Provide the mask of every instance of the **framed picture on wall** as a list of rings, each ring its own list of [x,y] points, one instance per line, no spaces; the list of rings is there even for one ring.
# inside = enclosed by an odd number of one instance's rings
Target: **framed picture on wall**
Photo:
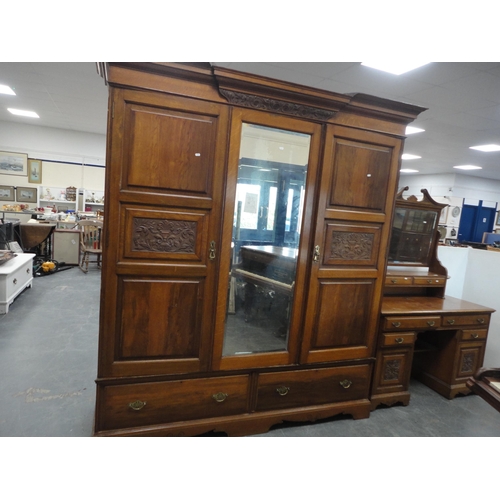
[[[16,201],[19,202],[26,202],[37,203],[37,188],[21,187],[16,187]]]
[[[15,194],[14,187],[12,186],[8,186],[0,185],[0,203],[6,201],[15,201]]]
[[[34,183],[39,184],[42,182],[42,160],[30,159],[28,161],[28,179],[30,183]]]
[[[23,176],[27,176],[27,154],[14,153],[8,152],[0,152],[0,174],[14,175]]]
[[[496,223],[495,223],[496,225],[500,225],[500,211],[498,211],[497,214]]]

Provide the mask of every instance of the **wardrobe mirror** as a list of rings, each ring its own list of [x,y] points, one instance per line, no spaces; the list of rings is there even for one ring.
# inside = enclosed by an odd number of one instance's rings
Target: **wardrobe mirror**
[[[244,123],[242,128],[231,247],[231,267],[228,286],[229,293],[226,318],[223,356],[287,350],[289,323],[293,301],[297,258],[304,203],[306,177],[310,143],[310,135]]]

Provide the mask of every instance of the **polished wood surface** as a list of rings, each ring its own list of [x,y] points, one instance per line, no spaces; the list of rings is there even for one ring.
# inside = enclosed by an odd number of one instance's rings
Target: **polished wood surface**
[[[385,270],[385,262],[405,128],[424,108],[359,94],[338,94],[201,64],[161,63],[109,63],[105,72],[110,91],[108,123],[103,263],[95,435],[194,435],[215,430],[236,436],[266,431],[270,426],[285,421],[313,420],[344,413],[357,418],[368,418],[371,406],[369,398]],[[296,264],[292,301],[287,309],[289,326],[286,350],[223,356],[232,251],[234,215],[242,130],[245,123],[308,135],[310,143],[298,250],[254,248],[255,261],[281,256],[285,267]]]
[[[435,314],[448,314],[455,313],[459,314],[476,313],[491,313],[495,311],[494,309],[456,298],[448,296],[444,298],[420,296],[407,296],[399,297],[385,296],[382,301],[381,315],[394,315],[401,314],[410,315]]]

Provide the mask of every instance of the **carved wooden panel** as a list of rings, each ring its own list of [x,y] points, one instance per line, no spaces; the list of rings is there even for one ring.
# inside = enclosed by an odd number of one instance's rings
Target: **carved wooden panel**
[[[384,369],[384,373],[383,377],[384,381],[391,381],[398,380],[400,376],[401,364],[401,359],[394,359],[388,360],[385,364]]]
[[[386,203],[387,189],[389,182],[392,148],[386,146],[382,146],[345,139],[335,139],[335,146],[333,160],[333,172],[329,203],[331,207],[338,206],[359,209],[369,209],[377,211],[383,211]]]
[[[413,350],[411,347],[406,349],[383,349],[378,352],[372,392],[374,394],[381,394],[387,392],[395,392],[408,389],[409,379],[410,379]]]
[[[320,348],[367,345],[369,333],[369,327],[374,288],[374,280],[333,280],[319,280],[319,292],[316,306],[317,318],[313,330],[313,337],[312,348]]]
[[[164,219],[141,218],[137,217],[133,219],[132,251],[141,251],[175,253],[195,253],[196,235],[197,225],[195,221],[184,221]]]
[[[149,188],[174,192],[202,194],[209,194],[214,162],[214,147],[217,130],[217,117],[194,114],[152,106],[129,104],[126,119],[126,135],[128,139],[124,157],[127,167],[126,183],[128,187]]]
[[[484,352],[484,344],[480,344],[478,347],[477,343],[475,346],[466,347],[462,347],[460,351],[457,377],[471,376],[479,369],[481,365]]]
[[[156,210],[152,207],[136,208],[127,205],[124,210],[125,244],[123,257],[137,259],[150,259],[183,260],[204,262],[206,258],[206,236],[208,215],[192,211],[178,211]]]
[[[376,225],[364,225],[331,223],[326,224],[323,265],[371,266],[375,266],[377,261],[380,242],[380,226]]]
[[[202,305],[200,298],[203,293],[203,280],[164,279],[164,280],[126,278],[121,282],[118,305],[120,325],[119,329],[120,335],[120,359],[171,358],[198,358],[199,354]]]

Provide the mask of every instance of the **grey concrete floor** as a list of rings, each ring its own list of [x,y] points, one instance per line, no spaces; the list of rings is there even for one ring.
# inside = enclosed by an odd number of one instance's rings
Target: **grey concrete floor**
[[[0,436],[21,437],[87,437],[92,435],[97,367],[98,325],[100,282],[100,272],[94,264],[86,275],[78,267],[47,276],[34,278],[33,287],[21,294],[10,307],[8,314],[0,316]],[[259,436],[274,437],[439,437],[500,437],[500,414],[477,396],[457,397],[451,402],[418,382],[412,382],[410,405],[376,409],[368,419],[354,420],[349,416],[338,416],[321,422],[301,424],[282,424]]]

